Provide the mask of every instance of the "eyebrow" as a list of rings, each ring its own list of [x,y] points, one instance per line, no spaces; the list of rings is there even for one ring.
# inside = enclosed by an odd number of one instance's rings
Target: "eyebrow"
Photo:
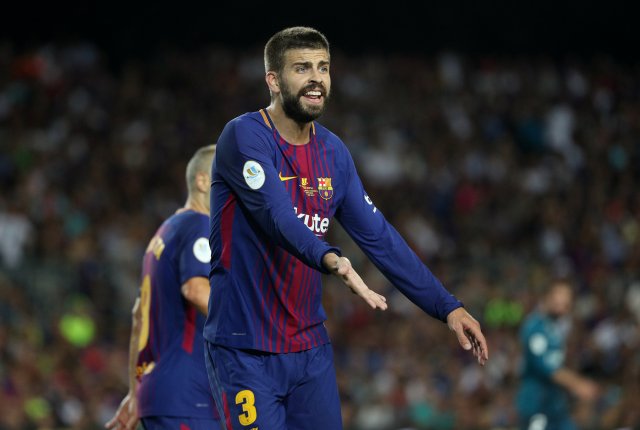
[[[297,66],[299,65],[307,67],[311,67],[313,64],[312,62],[308,61],[300,61],[292,63],[292,66]],[[318,66],[323,66],[331,64],[328,62],[330,61],[323,60],[318,63]]]

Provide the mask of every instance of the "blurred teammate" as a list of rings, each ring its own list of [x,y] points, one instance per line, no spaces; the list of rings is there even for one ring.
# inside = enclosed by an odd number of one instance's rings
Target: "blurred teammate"
[[[540,308],[529,315],[524,322],[520,334],[521,345],[524,351],[523,358],[522,380],[517,399],[517,405],[522,429],[533,430],[567,430],[576,428],[571,418],[567,391],[584,400],[593,400],[597,394],[597,387],[595,383],[566,368],[564,364],[566,339],[568,334],[570,322],[567,318],[571,310],[573,294],[570,286],[566,281],[556,280],[551,284],[542,301]]]
[[[271,95],[271,104],[265,109],[240,116],[227,124],[219,139],[214,165],[211,200],[212,298],[204,333],[207,341],[207,368],[216,402],[223,410],[228,429],[342,429],[339,399],[331,348],[324,322],[326,316],[321,304],[321,273],[335,274],[373,308],[387,309],[385,299],[368,288],[340,251],[323,240],[334,216],[374,263],[394,285],[431,316],[447,322],[464,348],[472,350],[481,364],[488,358],[487,346],[479,325],[429,271],[375,206],[363,188],[347,148],[338,137],[315,121],[323,112],[331,90],[329,45],[324,35],[311,28],[297,27],[283,30],[272,37],[265,46],[266,82]]]
[[[210,270],[209,221],[210,168],[215,151],[215,145],[200,148],[189,161],[186,171],[188,198],[185,205],[163,223],[149,243],[144,257],[140,295],[134,304],[129,367],[129,391],[114,416],[104,427],[134,429],[140,417],[144,429],[204,430],[219,429],[218,417],[208,383],[205,366],[202,333],[210,292],[208,275]]]

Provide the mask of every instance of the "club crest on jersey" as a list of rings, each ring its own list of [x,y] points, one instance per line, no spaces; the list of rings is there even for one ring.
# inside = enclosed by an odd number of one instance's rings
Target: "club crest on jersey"
[[[314,197],[317,191],[317,190],[309,185],[309,181],[307,177],[301,177],[300,180],[300,186],[308,197]]]
[[[320,197],[326,200],[328,200],[332,198],[333,194],[333,188],[331,184],[331,179],[333,178],[317,178],[318,180],[318,190]]]

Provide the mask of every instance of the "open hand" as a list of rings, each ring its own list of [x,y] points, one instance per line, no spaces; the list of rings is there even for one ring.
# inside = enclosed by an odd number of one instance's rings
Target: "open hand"
[[[596,400],[599,394],[599,388],[597,384],[591,380],[584,378],[580,378],[574,385],[572,388],[573,393],[579,398],[584,401],[590,402]]]
[[[489,357],[488,349],[486,341],[479,324],[465,309],[461,307],[450,312],[447,316],[447,323],[450,329],[455,332],[461,346],[466,350],[472,350],[473,354],[477,359],[479,364],[484,365]]]
[[[105,428],[110,429],[115,429],[134,430],[138,422],[139,416],[138,418],[137,403],[135,394],[131,393],[128,393],[121,402],[114,416],[105,424]]]
[[[378,308],[385,311],[387,308],[386,298],[370,289],[368,287],[359,275],[353,268],[349,260],[345,257],[340,257],[333,253],[327,253],[323,258],[323,263],[328,270],[333,274],[341,278],[344,283],[350,288],[353,293],[361,297],[368,305],[374,309]]]

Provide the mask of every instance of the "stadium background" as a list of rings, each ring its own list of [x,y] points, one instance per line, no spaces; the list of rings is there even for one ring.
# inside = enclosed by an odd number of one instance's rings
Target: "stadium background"
[[[110,417],[125,390],[130,307],[138,284],[140,257],[154,228],[184,201],[184,166],[196,147],[211,143],[227,119],[268,104],[261,62],[261,46],[271,34],[287,25],[313,25],[326,33],[332,44],[333,99],[323,121],[349,145],[371,197],[451,291],[480,319],[490,342],[491,360],[485,369],[477,366],[459,348],[445,326],[425,316],[393,290],[333,223],[332,241],[341,244],[369,285],[391,298],[391,308],[384,314],[369,312],[337,282],[326,281],[325,294],[347,429],[495,429],[515,426],[514,400],[519,356],[517,332],[522,316],[536,304],[541,289],[552,275],[571,275],[578,291],[568,363],[602,383],[602,396],[594,405],[574,405],[582,428],[603,429],[639,425],[640,337],[640,67],[631,13],[614,3],[434,3],[411,8],[404,3],[355,5],[297,3],[239,4],[190,7],[181,4],[145,6],[18,4],[0,31],[0,429],[99,428]]]

